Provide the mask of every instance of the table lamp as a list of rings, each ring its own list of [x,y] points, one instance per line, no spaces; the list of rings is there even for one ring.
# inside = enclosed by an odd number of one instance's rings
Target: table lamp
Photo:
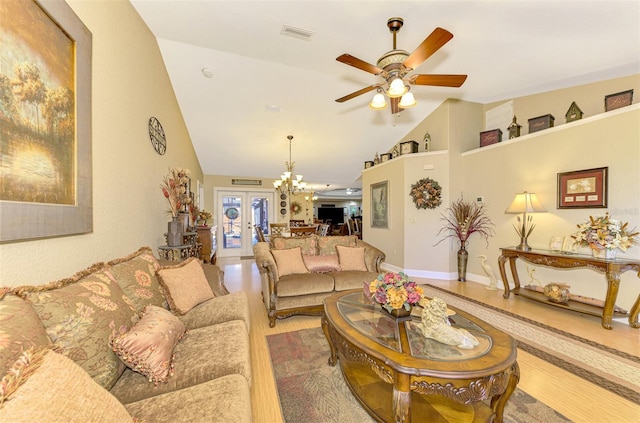
[[[523,214],[522,219],[518,215],[518,225],[514,225],[514,228],[521,239],[520,243],[515,249],[526,251],[532,250],[527,243],[527,239],[535,227],[532,221],[532,216],[527,216],[527,213],[547,212],[546,210],[539,201],[535,193],[530,193],[526,192],[516,194],[515,198],[505,212],[507,214]]]

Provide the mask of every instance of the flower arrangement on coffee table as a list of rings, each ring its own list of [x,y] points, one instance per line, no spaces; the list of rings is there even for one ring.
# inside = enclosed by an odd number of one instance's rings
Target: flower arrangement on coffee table
[[[379,304],[390,313],[394,310],[404,309],[406,311],[410,311],[413,306],[417,305],[424,294],[422,287],[418,286],[416,282],[410,281],[408,275],[402,272],[398,273],[389,272],[387,273],[379,274],[378,277],[369,284],[369,293],[374,302]]]

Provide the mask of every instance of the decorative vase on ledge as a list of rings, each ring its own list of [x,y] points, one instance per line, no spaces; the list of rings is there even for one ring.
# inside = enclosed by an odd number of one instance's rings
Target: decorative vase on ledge
[[[182,219],[176,216],[177,217],[172,217],[172,221],[168,222],[167,242],[167,246],[173,247],[175,246],[179,246],[183,244],[183,236],[184,228]]]
[[[592,253],[594,258],[612,260],[616,259],[617,249],[608,249],[604,248],[606,249],[592,249]]]

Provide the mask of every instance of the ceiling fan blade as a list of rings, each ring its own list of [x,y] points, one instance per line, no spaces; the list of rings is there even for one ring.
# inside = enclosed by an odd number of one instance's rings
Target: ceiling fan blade
[[[442,86],[447,87],[460,87],[464,83],[467,78],[467,75],[458,75],[436,74],[419,74],[417,75],[413,75],[409,80],[410,83],[416,85]]]
[[[449,41],[454,36],[448,31],[438,27],[418,46],[404,62],[403,65],[408,68],[414,69],[427,59]]]
[[[335,59],[338,61],[346,64],[376,75],[383,73],[383,69],[380,68],[348,54],[343,54]]]
[[[357,91],[355,91],[336,100],[339,103],[343,103],[346,101],[356,97],[360,95],[368,93],[370,91],[372,91],[381,86],[383,85],[381,84],[376,84],[374,85],[370,85],[367,87]]]
[[[388,99],[390,100],[391,113],[394,114],[400,113],[403,109],[399,107],[399,104],[401,99],[399,97],[397,98],[392,98]]]

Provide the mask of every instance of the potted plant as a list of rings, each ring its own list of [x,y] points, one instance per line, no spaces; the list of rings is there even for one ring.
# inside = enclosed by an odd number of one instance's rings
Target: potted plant
[[[635,244],[638,244],[636,237],[639,233],[636,229],[628,230],[628,222],[624,223],[610,218],[608,211],[604,216],[589,217],[589,221],[577,225],[579,231],[572,235],[578,245],[590,247],[594,258],[615,259],[617,250],[618,249],[625,251]]]
[[[486,210],[483,204],[479,203],[465,201],[462,197],[455,201],[451,205],[442,216],[441,220],[444,222],[444,226],[438,231],[438,235],[445,233],[445,236],[436,245],[448,238],[455,238],[459,241],[458,260],[458,281],[466,281],[466,270],[468,258],[468,253],[466,249],[466,245],[470,236],[475,233],[483,237],[488,245],[488,238],[494,235],[494,225],[486,214]]]

